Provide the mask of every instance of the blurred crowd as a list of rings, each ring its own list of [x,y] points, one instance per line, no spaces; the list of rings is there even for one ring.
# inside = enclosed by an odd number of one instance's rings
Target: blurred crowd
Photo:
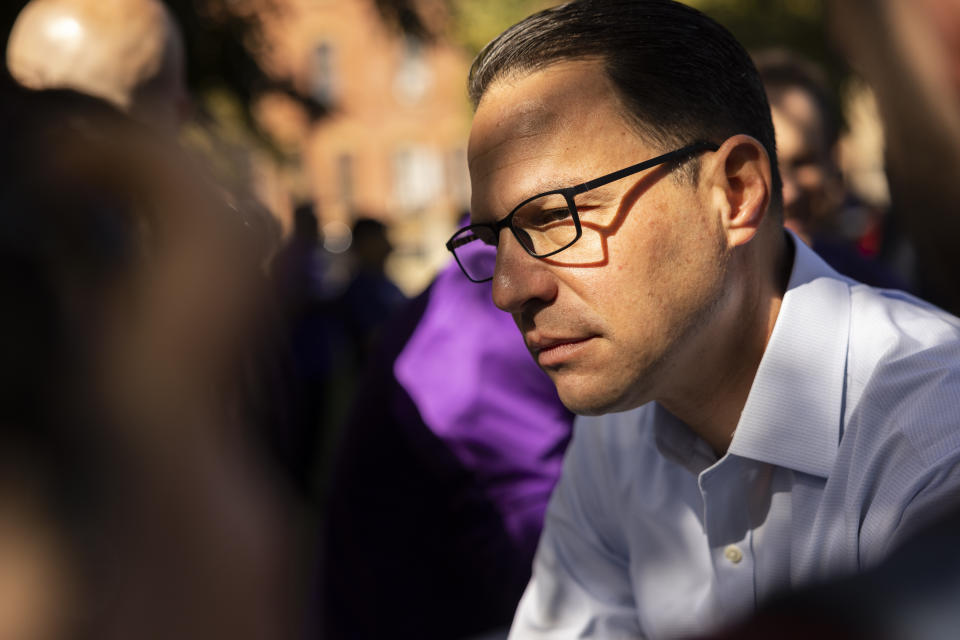
[[[356,212],[346,256],[325,249],[315,206],[298,206],[289,238],[263,205],[218,183],[206,159],[178,142],[176,132],[195,112],[183,76],[185,50],[175,21],[159,0],[33,0],[21,13],[10,35],[0,96],[0,298],[0,359],[0,638],[14,640],[77,638],[469,638],[506,629],[526,582],[549,494],[557,478],[573,418],[527,353],[509,317],[492,307],[489,287],[470,284],[453,263],[424,292],[409,300],[384,272],[392,241],[385,222]],[[910,290],[955,312],[960,309],[954,244],[960,236],[953,198],[960,134],[956,2],[836,1],[833,29],[850,60],[875,89],[886,128],[894,213],[872,209],[847,190],[837,157],[841,120],[819,69],[784,50],[756,53],[774,113],[787,224],[838,270],[872,285]],[[852,216],[871,224],[845,225]]]
[[[178,143],[178,131],[195,111],[185,84],[183,39],[169,10],[158,0],[42,0],[28,3],[11,30],[2,87],[2,232],[3,358],[0,518],[0,637],[14,639],[94,637],[460,637],[507,625],[523,585],[571,421],[548,381],[525,354],[520,339],[483,345],[475,337],[511,321],[492,308],[488,290],[474,288],[450,270],[416,300],[409,301],[384,272],[392,244],[384,222],[356,214],[346,255],[328,251],[313,203],[297,206],[290,238],[280,238],[278,222],[250,196],[218,182],[208,157]],[[498,403],[509,396],[529,419],[529,433],[512,431],[514,416]],[[414,602],[447,601],[443,614],[429,624]],[[491,394],[478,380],[492,369],[503,381]],[[473,309],[469,327],[451,324],[454,315]],[[473,557],[469,571],[456,562]]]

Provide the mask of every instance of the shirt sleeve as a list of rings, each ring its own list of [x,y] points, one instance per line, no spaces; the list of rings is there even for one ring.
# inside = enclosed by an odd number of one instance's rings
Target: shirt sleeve
[[[578,418],[574,430],[574,438],[565,458],[563,472],[548,506],[544,528],[535,558],[532,577],[520,602],[509,637],[514,640],[593,638],[613,639],[642,637],[632,591],[626,548],[615,503],[616,489],[612,480],[614,473],[603,453],[603,429],[595,421]]]
[[[889,550],[896,549],[913,538],[916,534],[960,507],[960,453],[955,453],[934,465],[916,483],[917,489],[908,501],[894,530],[889,543]]]
[[[894,403],[874,403],[883,409],[882,415],[877,411],[865,423],[886,434],[877,447],[863,449],[867,453],[854,460],[851,468],[861,470],[863,489],[861,498],[868,506],[859,523],[861,547],[861,568],[874,566],[924,528],[960,505],[960,430],[957,425],[956,408],[960,402],[960,372],[944,366],[931,372],[920,369],[920,374],[897,372],[896,386],[889,384],[880,391],[898,400]]]

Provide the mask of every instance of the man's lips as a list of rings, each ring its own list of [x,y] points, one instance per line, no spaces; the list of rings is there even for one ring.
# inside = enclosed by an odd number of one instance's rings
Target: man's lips
[[[528,340],[527,344],[540,366],[547,367],[559,365],[575,356],[593,336],[585,336],[583,337],[551,338],[541,338],[534,340]]]

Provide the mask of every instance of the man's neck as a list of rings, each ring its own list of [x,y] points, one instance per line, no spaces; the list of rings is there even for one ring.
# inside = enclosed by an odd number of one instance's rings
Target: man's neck
[[[778,315],[793,263],[794,245],[784,234],[772,260],[776,265],[775,274],[742,289],[720,312],[714,328],[701,332],[701,347],[688,350],[685,360],[676,370],[679,375],[669,396],[658,399],[661,405],[680,419],[711,446],[718,456],[724,455],[729,447]]]

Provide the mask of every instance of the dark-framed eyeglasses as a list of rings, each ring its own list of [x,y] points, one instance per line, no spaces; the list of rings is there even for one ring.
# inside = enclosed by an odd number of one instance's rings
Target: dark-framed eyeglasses
[[[493,278],[498,240],[502,230],[507,227],[529,255],[541,259],[548,258],[577,245],[576,251],[564,253],[563,264],[584,265],[599,261],[599,251],[606,250],[602,231],[610,222],[603,217],[611,217],[610,207],[595,206],[589,199],[589,192],[650,168],[672,162],[678,162],[704,151],[715,151],[720,147],[712,142],[699,141],[656,157],[577,185],[541,193],[524,200],[503,218],[495,222],[471,224],[458,230],[446,243],[467,278],[480,284]],[[585,235],[590,239],[586,242],[580,241]]]

